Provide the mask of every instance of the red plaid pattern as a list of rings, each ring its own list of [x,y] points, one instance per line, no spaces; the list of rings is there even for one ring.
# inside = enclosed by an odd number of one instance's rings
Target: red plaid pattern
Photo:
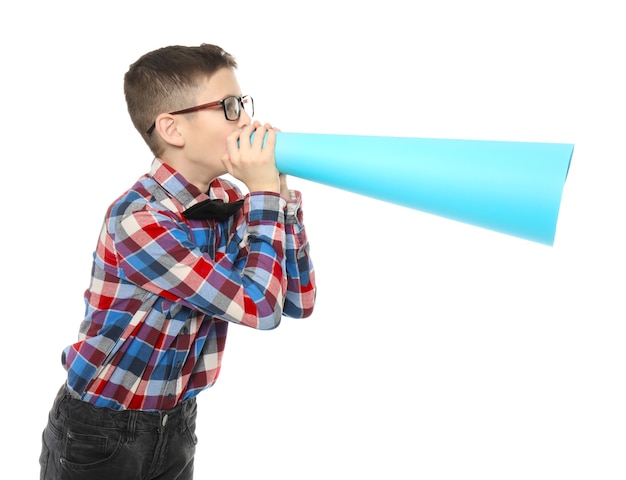
[[[306,317],[312,313],[315,299],[315,276],[304,226],[299,192],[293,192],[289,203],[277,194],[255,192],[244,197],[235,185],[223,179],[215,179],[207,196],[159,159],[155,159],[152,169],[109,207],[94,255],[91,284],[85,294],[86,316],[80,327],[78,341],[64,349],[63,363],[68,373],[68,386],[74,395],[96,405],[117,409],[161,410],[169,408],[211,386],[218,378],[229,322],[260,329],[276,328],[283,316]],[[243,208],[229,221],[187,220],[181,215],[184,210],[207,198],[234,201],[245,198]]]

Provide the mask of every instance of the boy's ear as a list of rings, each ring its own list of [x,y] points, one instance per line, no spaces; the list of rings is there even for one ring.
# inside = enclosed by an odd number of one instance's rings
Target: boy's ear
[[[180,147],[184,146],[184,139],[177,127],[177,117],[165,113],[158,116],[155,123],[155,130],[157,130],[162,139],[167,143],[173,146]]]

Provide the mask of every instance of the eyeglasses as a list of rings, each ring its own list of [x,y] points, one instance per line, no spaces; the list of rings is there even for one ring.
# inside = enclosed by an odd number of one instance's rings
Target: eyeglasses
[[[222,106],[224,113],[226,119],[230,121],[236,121],[240,118],[242,110],[245,110],[250,117],[254,117],[254,103],[251,96],[246,95],[242,97],[230,96],[218,101],[211,102],[204,104],[173,112],[169,112],[169,115],[175,115],[189,113],[211,108]],[[154,130],[156,126],[155,121],[145,133],[149,136]]]

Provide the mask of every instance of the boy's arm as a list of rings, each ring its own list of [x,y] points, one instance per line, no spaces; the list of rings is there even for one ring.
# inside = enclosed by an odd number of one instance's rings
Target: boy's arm
[[[285,211],[286,225],[285,224],[286,236],[285,254],[287,278],[287,288],[284,306],[284,315],[296,318],[305,318],[312,314],[315,301],[316,291],[315,273],[310,256],[310,249],[305,227],[303,222],[302,203],[302,197],[299,191],[289,190],[287,204]]]
[[[279,194],[267,193],[250,194],[246,199],[243,210],[248,219],[243,239],[236,236],[228,245],[226,253],[213,260],[208,253],[203,253],[190,239],[188,231],[181,226],[176,219],[166,213],[145,209],[129,212],[116,226],[114,244],[122,277],[153,293],[222,319],[259,329],[271,329],[277,327],[281,318],[288,276],[284,270],[285,260],[285,201]],[[248,253],[242,268],[235,268],[234,264],[242,244],[247,244]]]

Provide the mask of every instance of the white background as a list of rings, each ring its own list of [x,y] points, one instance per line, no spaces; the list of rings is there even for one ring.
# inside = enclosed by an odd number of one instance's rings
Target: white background
[[[617,1],[359,1],[152,2],[10,2],[1,15],[2,246],[2,434],[5,441],[0,460],[1,478],[37,478],[41,431],[54,396],[64,377],[59,354],[76,338],[97,235],[107,204],[150,167],[151,156],[127,117],[121,83],[129,64],[147,51],[170,44],[217,43],[239,59],[239,84],[256,99],[257,117],[289,131],[302,132],[574,143],[575,151],[563,195],[555,245],[549,247],[293,178],[290,185],[303,191],[305,215],[320,287],[317,308],[309,320],[286,320],[276,331],[262,332],[232,327],[219,383],[200,395],[196,478],[230,480],[248,478],[297,479],[621,479],[626,478],[625,295],[624,170],[626,18]]]

